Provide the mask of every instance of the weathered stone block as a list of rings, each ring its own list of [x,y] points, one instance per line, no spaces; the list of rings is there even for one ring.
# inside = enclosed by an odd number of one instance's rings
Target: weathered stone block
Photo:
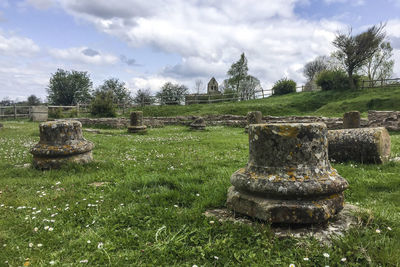
[[[370,110],[372,111],[368,111],[368,119],[369,123],[368,126],[371,127],[384,127],[388,130],[395,131],[400,131],[400,111],[378,111]]]
[[[390,136],[387,130],[383,127],[378,127],[374,128],[365,128],[353,129],[331,130],[328,131],[329,155],[330,159],[336,162],[344,162],[351,161],[363,163],[383,163],[388,161],[390,157],[391,145]]]
[[[143,124],[143,112],[141,111],[134,111],[136,112],[131,112],[130,117],[130,126],[128,126],[128,132],[131,133],[142,133],[146,132],[147,127],[144,125]]]
[[[32,106],[31,109],[32,107],[31,113],[31,117],[32,121],[39,121],[37,122],[47,121],[48,119],[48,107],[46,106]]]
[[[343,191],[348,187],[348,183],[331,166],[328,159],[328,144],[326,135],[327,131],[325,123],[296,124],[282,123],[284,124],[257,124],[249,126],[249,158],[247,166],[235,172],[231,177],[231,184],[234,186],[229,189],[227,201],[227,207],[237,212],[275,223],[294,223],[298,224],[319,223],[325,221],[340,211],[343,207]]]
[[[205,120],[201,117],[197,118],[190,124],[190,129],[193,130],[205,130],[206,126]]]
[[[259,111],[251,111],[253,112],[248,112],[246,117],[247,121],[247,124],[245,128],[245,132],[248,133],[248,128],[250,124],[258,124],[262,123],[262,113]]]
[[[360,112],[356,111],[349,111],[351,112],[346,112],[343,117],[343,128],[345,129],[356,128],[360,128],[361,122]]]
[[[33,155],[33,166],[39,169],[52,169],[59,168],[63,165],[69,162],[83,163],[87,163],[93,160],[92,155],[92,149],[95,147],[93,143],[83,138],[82,132],[81,123],[77,121],[52,121],[39,124],[40,134],[40,141],[30,151]]]

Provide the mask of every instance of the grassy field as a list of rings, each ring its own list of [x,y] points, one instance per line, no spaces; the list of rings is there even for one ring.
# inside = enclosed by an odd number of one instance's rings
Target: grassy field
[[[29,150],[39,139],[38,123],[15,121],[5,123],[0,134],[0,266],[80,265],[111,266],[194,266],[288,266],[293,263],[297,266],[400,266],[400,162],[382,165],[334,164],[340,174],[349,181],[350,187],[346,192],[346,200],[368,210],[359,213],[362,223],[344,236],[336,238],[331,246],[322,245],[314,239],[278,238],[273,235],[268,224],[257,224],[253,226],[223,222],[205,217],[202,213],[211,208],[224,207],[230,175],[236,170],[246,164],[248,156],[248,142],[242,128],[210,127],[204,132],[191,132],[183,127],[167,127],[160,129],[150,129],[147,135],[129,135],[123,130],[102,130],[102,134],[84,133],[85,137],[97,144],[93,152],[96,161],[85,166],[71,165],[60,170],[40,171],[24,166],[32,160]],[[400,156],[400,133],[392,133],[392,156]]]
[[[275,96],[263,99],[254,100],[239,102],[235,102],[208,104],[201,104],[182,106],[147,106],[138,109],[143,111],[145,116],[167,116],[190,115],[225,114],[246,115],[248,111],[260,110],[264,115],[284,116],[282,115],[313,115],[333,117],[342,117],[344,112],[355,110],[360,111],[365,118],[368,110],[400,110],[400,87],[395,88],[379,88],[349,91],[327,91],[294,93],[282,96]]]

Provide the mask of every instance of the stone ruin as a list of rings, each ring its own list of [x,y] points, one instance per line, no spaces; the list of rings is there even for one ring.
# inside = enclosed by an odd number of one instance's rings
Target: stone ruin
[[[343,191],[348,187],[347,181],[338,174],[336,170],[332,168],[328,159],[328,145],[326,124],[321,123],[284,123],[280,124],[263,124],[249,125],[249,158],[247,166],[238,170],[231,176],[231,186],[228,191],[227,202],[227,207],[235,212],[273,223],[296,224],[309,224],[325,222],[343,209],[344,203]]]
[[[40,132],[40,141],[30,151],[33,155],[33,166],[38,169],[53,169],[60,168],[61,166],[71,162],[78,163],[87,163],[93,161],[92,150],[95,147],[93,143],[83,138],[82,131],[82,126],[80,122],[76,121],[60,121],[53,121],[41,123],[39,126]]]
[[[221,93],[218,89],[218,83],[214,77],[212,77],[208,83],[207,86],[207,93],[208,95],[217,94],[221,94]]]
[[[130,124],[128,127],[128,132],[131,133],[145,133],[147,128],[143,123],[143,112],[141,111],[135,111],[130,113]]]
[[[343,120],[343,129],[358,128],[362,127],[361,126],[361,119],[360,112],[358,111],[352,111],[344,113]]]
[[[259,111],[251,111],[253,112],[248,112],[246,117],[247,121],[247,124],[245,128],[245,133],[248,133],[248,129],[250,124],[258,124],[262,123],[262,113]]]
[[[206,126],[206,122],[205,121],[202,117],[199,117],[195,119],[190,125],[190,129],[193,130],[205,130]]]
[[[332,161],[339,162],[346,162],[351,161],[363,163],[375,163],[379,164],[387,162],[389,160],[391,151],[391,142],[389,132],[383,127],[378,127],[374,128],[345,129],[337,130],[328,130],[329,156]]]
[[[46,106],[32,106],[31,115],[31,120],[33,121],[40,122],[47,121],[48,119],[48,107]]]

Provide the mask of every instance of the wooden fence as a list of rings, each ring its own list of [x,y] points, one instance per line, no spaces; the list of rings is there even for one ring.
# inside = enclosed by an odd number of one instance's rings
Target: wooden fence
[[[363,80],[361,85],[361,89],[371,88],[378,87],[400,87],[400,78],[391,78],[393,79],[388,79],[370,80]]]
[[[11,118],[15,119],[20,118],[30,118],[31,116],[32,109],[31,106],[23,106],[14,105],[10,106],[0,106],[0,119],[4,119]]]

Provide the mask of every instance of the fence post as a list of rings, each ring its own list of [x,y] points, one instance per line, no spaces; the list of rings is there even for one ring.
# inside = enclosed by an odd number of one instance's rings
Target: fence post
[[[211,95],[209,93],[208,98],[208,104],[210,104],[210,97]]]
[[[76,107],[77,113],[77,117],[79,117],[80,107],[79,103],[77,103]]]

